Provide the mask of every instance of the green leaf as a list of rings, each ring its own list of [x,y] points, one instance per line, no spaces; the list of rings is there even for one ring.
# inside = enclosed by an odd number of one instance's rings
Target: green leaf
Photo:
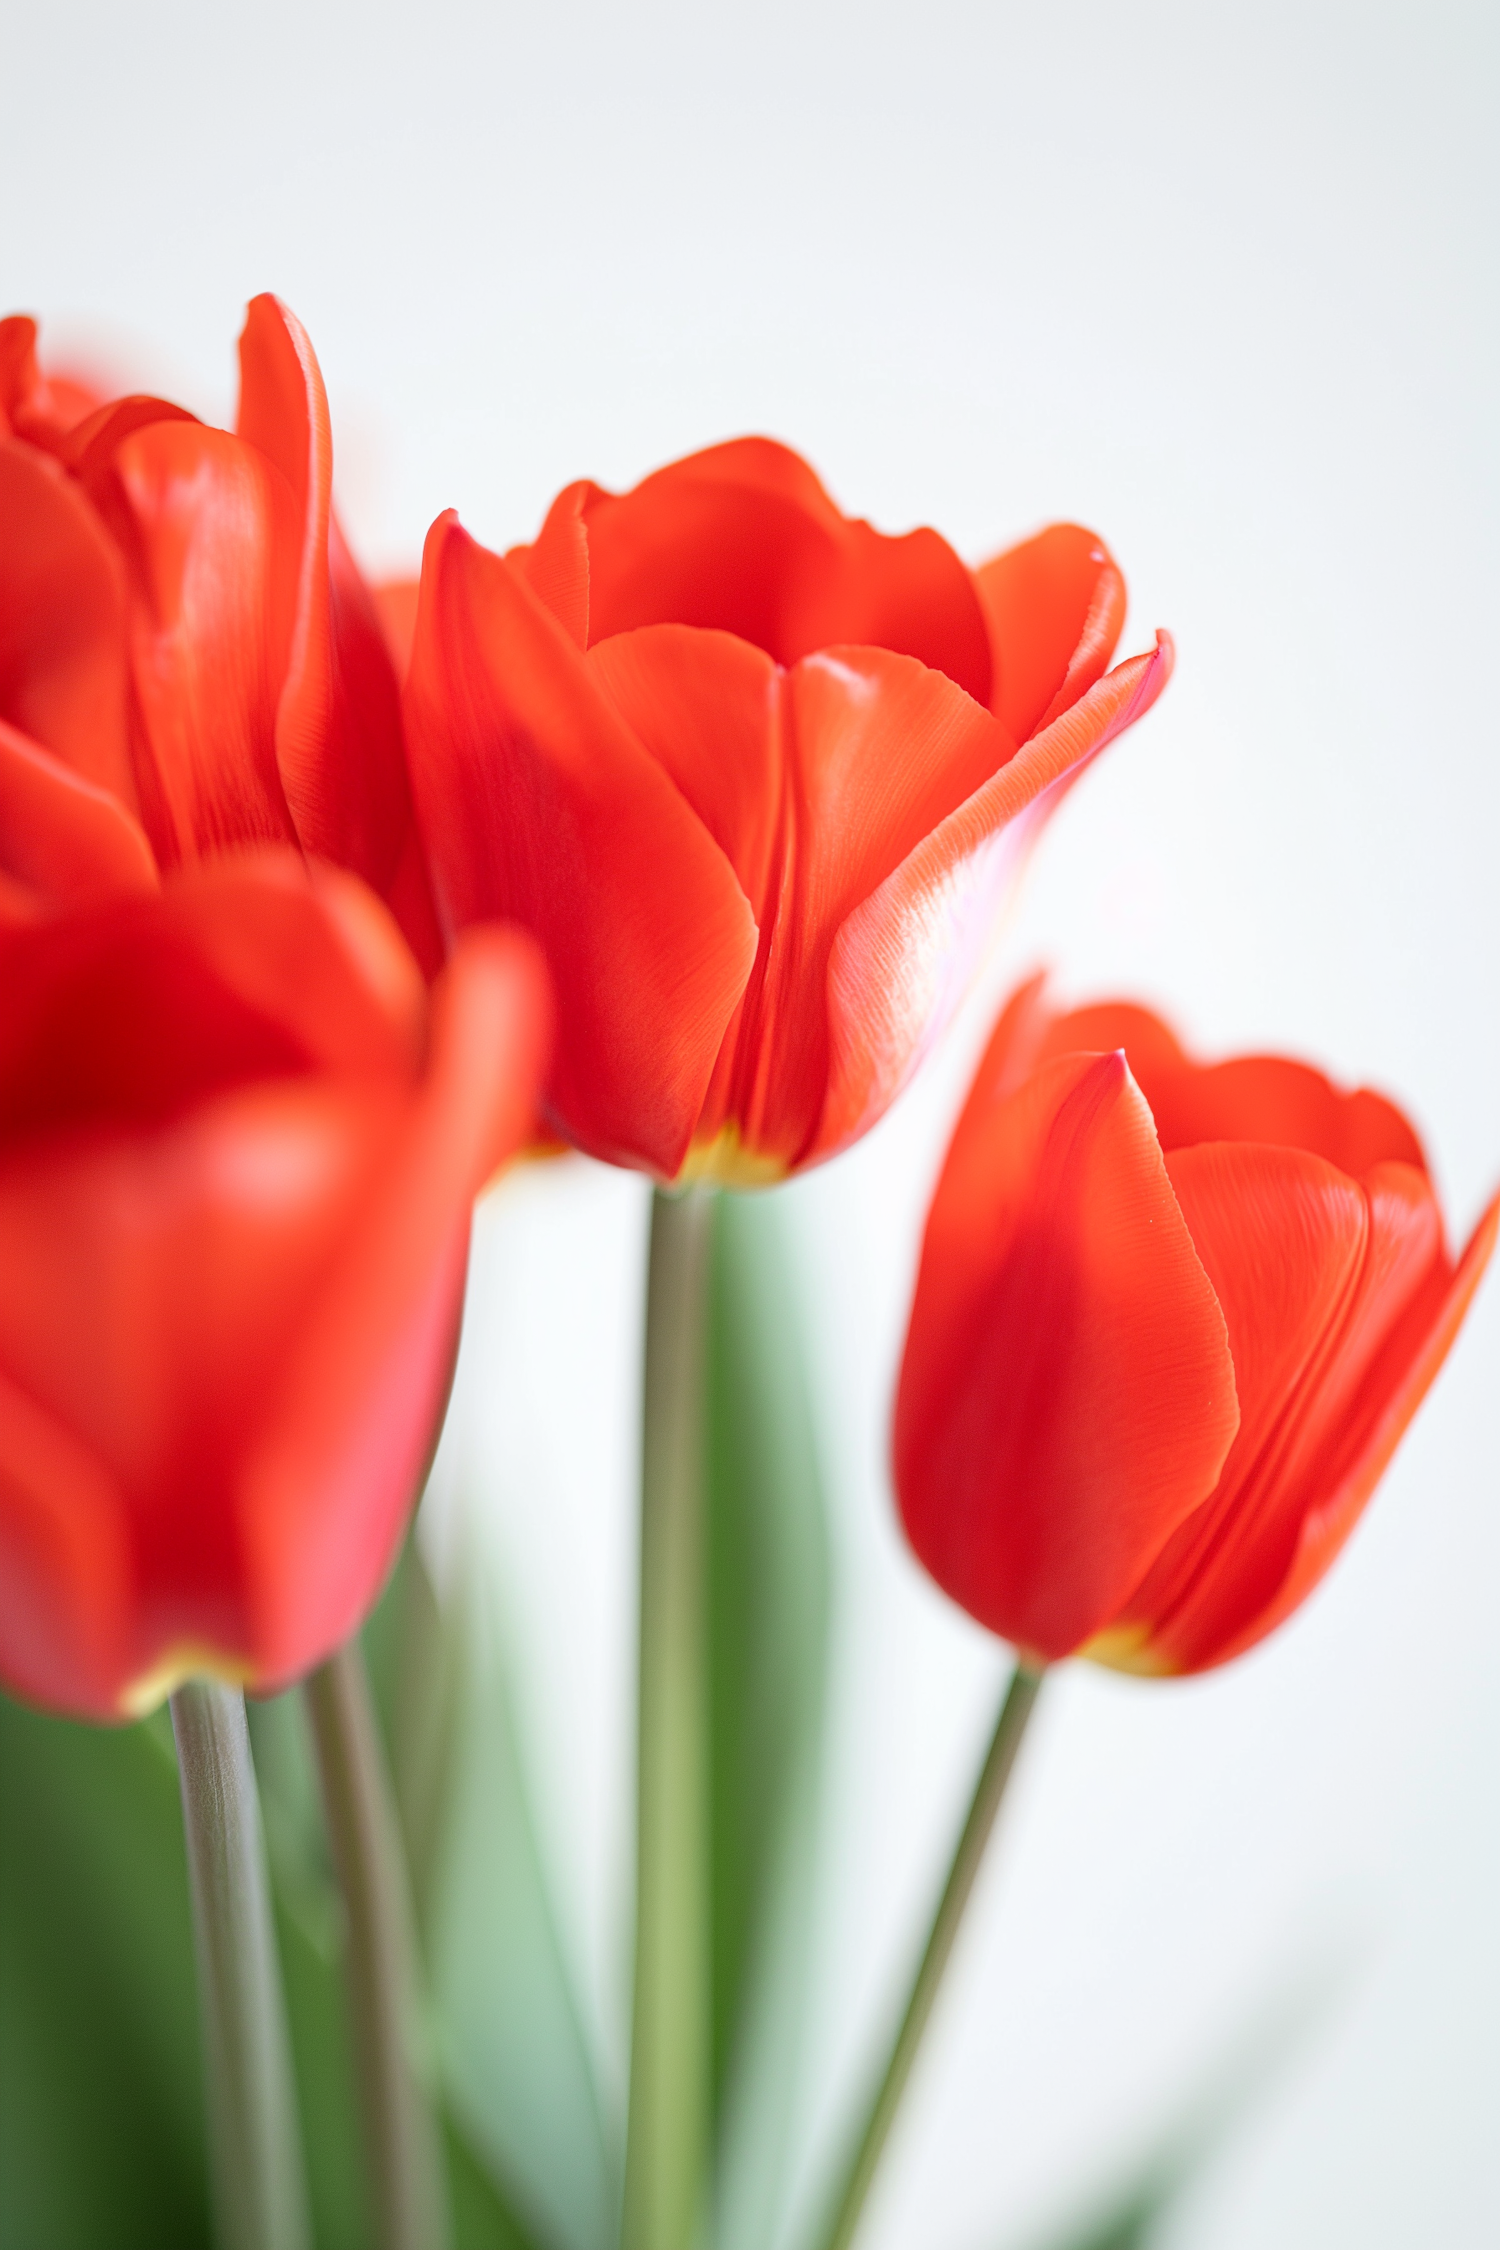
[[[410,1600],[393,1724],[398,1792],[415,1869],[438,2053],[451,2116],[493,2206],[484,2224],[511,2228],[476,2240],[533,2241],[566,2250],[609,2250],[617,2230],[618,2188],[615,2160],[606,2140],[592,2062],[558,1932],[519,1753],[495,1589],[483,1567],[460,1570],[454,1602],[439,1614],[418,1557],[408,1558]]]
[[[195,1973],[175,1752],[166,1712],[135,1728],[94,1728],[38,1714],[0,1696],[0,2250],[203,2250],[211,2236]],[[331,1869],[299,1690],[248,1706],[276,1898],[277,1926],[318,2250],[366,2250],[370,2237],[341,1962],[342,1910]],[[463,2134],[449,2121],[448,2146],[457,2250],[537,2250]],[[409,1645],[409,1573],[404,1565],[370,1630],[387,1665],[387,1712],[399,1738],[412,1719],[398,1655]]]
[[[763,1194],[717,1198],[711,1283],[706,1450],[711,1712],[713,2052],[717,2136],[716,2239],[723,2250],[757,2250],[774,2224],[797,2088],[816,1855],[829,1601],[829,1536],[781,1197]]]
[[[45,1717],[0,1697],[0,2245],[12,2250],[202,2250],[210,2231],[191,1931],[175,1757],[160,1723],[108,1731]]]
[[[454,2250],[534,2250],[533,2240],[522,2229],[501,2194],[491,2174],[478,2159],[466,2138],[450,2120],[445,2130],[454,2234]]]
[[[346,1995],[342,1975],[343,1913],[326,1836],[304,1700],[300,1689],[248,1706],[278,1909],[278,1932],[300,2100],[318,2250],[366,2250],[371,2239]],[[430,1857],[430,1827],[439,1816],[446,1755],[441,1732],[450,1715],[435,1694],[450,1667],[441,1639],[430,1583],[413,1543],[409,1541],[385,1594],[364,1630],[365,1648],[391,1762],[428,1748],[427,1783],[403,1809],[419,1826],[411,1841]],[[535,2250],[496,2184],[450,2117],[444,2122],[456,2250]]]

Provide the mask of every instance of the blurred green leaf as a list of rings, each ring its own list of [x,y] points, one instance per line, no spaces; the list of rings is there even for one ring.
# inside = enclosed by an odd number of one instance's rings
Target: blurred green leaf
[[[318,2250],[366,2250],[370,2236],[347,2005],[342,1979],[343,1912],[325,1833],[305,1704],[300,1690],[248,1706],[278,1907],[278,1931],[301,2106]],[[446,1662],[440,1645],[412,1632],[412,1612],[435,1617],[430,1582],[411,1541],[362,1637],[391,1761],[410,1730],[411,1711],[430,1700],[432,1666]],[[464,2136],[449,2119],[445,2133],[457,2250],[534,2250]]]
[[[0,1698],[0,2245],[11,2250],[201,2250],[210,2238],[191,1930],[175,1758],[159,1724],[105,1731],[46,1717]]]
[[[472,2218],[481,2183],[490,2199],[484,2224],[512,2229],[475,2240],[556,2245],[559,2250],[609,2250],[617,2231],[618,2189],[615,2160],[606,2140],[592,2061],[561,1945],[523,1772],[506,1670],[497,1589],[483,1566],[458,1571],[454,1601],[440,1613],[415,1552],[407,1562],[409,1612],[403,1631],[392,1720],[399,1800],[415,1868],[439,2059],[453,2119],[472,2162],[463,2184]]]
[[[83,1726],[35,1713],[0,1696],[0,2250],[205,2250],[211,2238],[194,1963],[176,1762],[168,1714],[124,1730]],[[277,1927],[305,2141],[317,2250],[366,2250],[370,2238],[341,1966],[342,1908],[332,1876],[300,1693],[296,1691],[248,1706],[277,1905]],[[450,2123],[447,2136],[457,2250],[536,2250],[462,2132]],[[404,1566],[369,1628],[385,1693],[386,1718],[399,1740],[409,1723],[400,1657],[408,1639],[409,1573]]]
[[[712,1775],[713,2052],[718,2148],[716,2236],[722,2250],[758,2250],[774,2224],[797,2085],[815,1868],[829,1601],[829,1539],[781,1197],[722,1195],[716,1202],[711,1286],[706,1448]]]
[[[1161,2180],[1131,2191],[1119,2208],[1088,2224],[1084,2233],[1070,2232],[1056,2250],[1148,2250],[1158,2225],[1168,2213],[1181,2183],[1175,2180]]]
[[[454,2233],[454,2250],[535,2250],[532,2238],[524,2233],[503,2199],[491,2175],[475,2155],[465,2136],[449,2121],[446,2138]]]

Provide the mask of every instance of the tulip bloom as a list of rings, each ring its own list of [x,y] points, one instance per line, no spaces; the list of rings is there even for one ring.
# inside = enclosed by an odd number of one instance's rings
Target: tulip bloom
[[[273,296],[252,302],[240,341],[241,391],[236,433],[209,428],[171,403],[139,395],[96,405],[75,385],[46,381],[36,364],[34,322],[0,321],[0,911],[10,919],[82,899],[155,888],[162,873],[238,847],[278,843],[350,867],[390,903],[425,968],[435,969],[440,949],[406,781],[396,679],[375,610],[331,512],[332,449],[326,393],[306,332]]]
[[[559,495],[535,544],[494,555],[444,515],[428,534],[405,695],[408,755],[441,918],[450,932],[497,913],[532,929],[544,948],[559,996],[559,1040],[546,1107],[559,1132],[593,1154],[672,1180],[769,1181],[839,1151],[880,1118],[957,1002],[1017,854],[1087,760],[1153,702],[1170,671],[1169,642],[1104,676],[1123,619],[1124,581],[1092,533],[1058,525],[972,575],[931,529],[892,539],[839,515],[807,466],[783,447],[751,438],[666,467],[621,497],[578,483]]]
[[[549,1018],[543,971],[530,940],[493,930],[468,932],[430,993],[386,911],[355,879],[272,853],[177,878],[153,898],[116,900],[0,933],[0,1677],[13,1692],[61,1711],[102,1719],[146,1710],[195,1670],[270,1691],[300,1675],[346,1639],[380,1589],[434,1441],[456,1346],[473,1195],[530,1131]]]
[[[1035,1661],[1081,1652],[1135,1672],[1184,1673],[1222,1663],[1259,1641],[1301,1603],[1335,1559],[1447,1352],[1494,1245],[1500,1199],[1491,1203],[1459,1258],[1451,1258],[1421,1146],[1399,1110],[1368,1090],[1344,1095],[1312,1068],[1270,1056],[1199,1065],[1151,1013],[1119,1003],[1049,1018],[1037,983],[1022,989],[1000,1021],[956,1130],[930,1212],[895,1413],[895,1478],[903,1520],[918,1558],[960,1605]]]

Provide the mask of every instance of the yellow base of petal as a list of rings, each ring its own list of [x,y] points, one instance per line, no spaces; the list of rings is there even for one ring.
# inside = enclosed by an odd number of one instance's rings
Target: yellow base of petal
[[[1149,1628],[1139,1623],[1112,1627],[1097,1635],[1077,1652],[1081,1657],[1107,1667],[1143,1677],[1171,1677],[1179,1668],[1160,1650],[1151,1645]]]
[[[139,1720],[151,1714],[190,1678],[207,1676],[229,1687],[245,1689],[253,1677],[253,1667],[243,1659],[194,1643],[178,1643],[162,1654],[155,1664],[121,1691],[117,1704],[123,1716]]]
[[[788,1167],[784,1159],[744,1147],[737,1125],[727,1124],[711,1139],[694,1143],[672,1185],[677,1189],[698,1185],[713,1185],[735,1189],[753,1189],[774,1186],[788,1177]]]

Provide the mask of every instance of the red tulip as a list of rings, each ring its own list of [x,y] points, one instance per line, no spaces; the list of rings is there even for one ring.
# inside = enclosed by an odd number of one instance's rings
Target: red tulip
[[[147,1709],[190,1671],[205,1669],[268,1690],[299,1676],[348,1636],[381,1586],[436,1433],[456,1344],[473,1195],[529,1132],[548,1022],[544,975],[530,940],[494,930],[468,932],[430,994],[386,912],[355,879],[275,853],[177,878],[154,898],[116,900],[0,933],[0,1678],[19,1695],[96,1719]]]
[[[1020,991],[999,1023],[952,1141],[928,1222],[895,1414],[895,1479],[906,1530],[921,1562],[962,1607],[1038,1661],[1080,1651],[1128,1670],[1175,1674],[1217,1665],[1256,1643],[1305,1599],[1342,1547],[1449,1348],[1496,1240],[1498,1197],[1455,1262],[1417,1136],[1393,1105],[1367,1090],[1344,1095],[1308,1066],[1269,1056],[1198,1065],[1146,1010],[1117,1003],[1050,1018],[1037,983]]]
[[[0,909],[14,916],[91,896],[154,888],[160,872],[251,844],[286,844],[353,869],[390,902],[425,967],[435,968],[440,950],[406,782],[396,680],[374,609],[331,512],[332,443],[324,384],[304,330],[275,298],[253,301],[240,342],[241,394],[236,435],[207,427],[167,401],[132,396],[94,407],[75,386],[46,382],[37,369],[31,320],[0,322]]]
[[[578,483],[557,498],[535,545],[493,555],[444,515],[428,535],[405,699],[409,760],[441,914],[450,930],[498,913],[531,929],[544,946],[559,997],[559,1039],[547,1104],[557,1129],[588,1151],[671,1180],[706,1175],[733,1182],[769,1180],[841,1150],[883,1114],[956,1002],[1016,854],[1085,762],[1156,699],[1171,666],[1168,642],[1103,677],[1123,617],[1123,580],[1091,533],[1059,525],[972,575],[932,530],[892,539],[839,515],[807,466],[780,445],[746,439],[679,461],[621,497]]]

